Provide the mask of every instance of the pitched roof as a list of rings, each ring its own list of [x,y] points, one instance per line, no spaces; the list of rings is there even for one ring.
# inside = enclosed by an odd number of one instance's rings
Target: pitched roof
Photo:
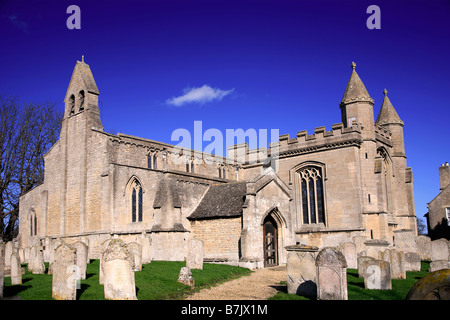
[[[379,113],[376,122],[376,124],[380,125],[389,124],[393,124],[395,123],[403,125],[404,123],[400,118],[398,114],[389,99],[387,95],[387,91],[385,88],[384,93],[384,99]]]
[[[373,99],[370,96],[368,92],[360,78],[355,69],[356,65],[353,61],[352,63],[352,73],[349,81],[345,90],[344,95],[340,104],[342,105],[355,102],[368,102],[372,104],[374,103]]]
[[[205,194],[198,206],[188,218],[189,219],[200,219],[226,217],[234,217],[242,215],[242,208],[244,204],[247,191],[247,184],[243,181],[238,183],[231,183],[216,185],[211,185]]]
[[[78,69],[81,75],[83,81],[85,85],[88,92],[93,93],[99,95],[99,91],[95,82],[93,75],[89,66],[83,61],[77,61],[76,64],[75,69]]]

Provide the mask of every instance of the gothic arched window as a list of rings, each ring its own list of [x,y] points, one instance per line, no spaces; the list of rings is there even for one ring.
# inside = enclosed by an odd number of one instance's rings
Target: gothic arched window
[[[72,94],[69,99],[69,111],[70,109],[69,113],[70,115],[75,113],[75,96]]]
[[[143,191],[141,186],[137,180],[135,180],[132,185],[131,190],[131,214],[132,222],[141,222],[143,218]]]
[[[84,104],[85,94],[83,90],[80,91],[78,97],[79,95],[79,111],[80,111],[84,110]]]
[[[325,215],[324,194],[322,170],[320,167],[308,166],[298,171],[300,183],[300,197],[302,217],[303,224],[325,223]]]

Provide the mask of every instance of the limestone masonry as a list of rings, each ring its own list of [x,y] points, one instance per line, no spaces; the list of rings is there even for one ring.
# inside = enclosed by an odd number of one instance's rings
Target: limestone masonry
[[[412,170],[407,167],[403,133],[403,123],[389,99],[386,90],[379,114],[374,122],[374,102],[352,64],[352,72],[340,104],[341,123],[331,125],[331,132],[324,127],[315,128],[313,135],[300,130],[294,138],[284,134],[267,149],[249,150],[247,143],[229,147],[228,158],[204,154],[198,150],[180,153],[174,145],[119,133],[115,135],[104,132],[98,105],[99,91],[90,68],[84,61],[77,61],[65,97],[65,108],[60,138],[45,156],[45,181],[21,197],[19,248],[43,246],[43,250],[58,238],[71,245],[79,241],[88,244],[89,258],[100,259],[105,240],[115,237],[128,243],[150,238],[149,260],[186,260],[190,239],[202,240],[204,262],[217,262],[256,268],[285,264],[288,257],[286,246],[305,245],[321,248],[335,247],[348,242],[385,248],[403,239],[414,239],[417,235]],[[271,161],[253,161],[258,154],[267,155]]]

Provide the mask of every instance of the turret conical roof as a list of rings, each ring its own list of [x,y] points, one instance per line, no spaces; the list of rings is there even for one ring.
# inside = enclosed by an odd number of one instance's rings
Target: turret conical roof
[[[387,95],[387,91],[386,88],[383,92],[385,96],[379,113],[376,122],[376,124],[380,125],[393,124],[399,124],[403,125],[404,123],[400,118],[398,114],[389,99]]]
[[[353,61],[351,65],[353,70],[350,79],[348,83],[342,100],[340,104],[342,106],[350,103],[361,102],[367,102],[373,105],[374,101],[370,96],[368,92],[360,78],[355,69],[356,65]]]

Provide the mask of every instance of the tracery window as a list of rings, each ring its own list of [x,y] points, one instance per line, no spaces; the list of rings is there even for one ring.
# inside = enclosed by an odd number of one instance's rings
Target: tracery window
[[[138,181],[134,181],[131,191],[131,212],[132,222],[141,222],[143,217],[143,191],[141,186]]]
[[[318,167],[309,166],[298,171],[300,179],[300,198],[303,224],[325,223],[325,215],[323,181],[322,169]]]

